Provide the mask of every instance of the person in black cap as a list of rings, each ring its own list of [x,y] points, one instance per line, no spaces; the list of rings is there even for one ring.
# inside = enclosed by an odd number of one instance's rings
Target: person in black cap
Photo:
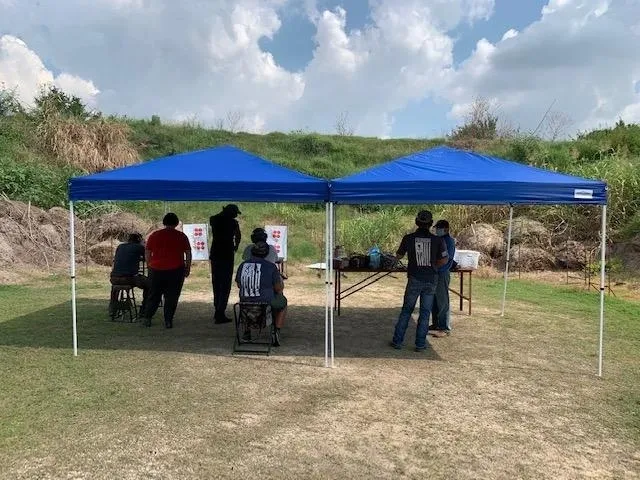
[[[252,231],[251,238],[252,244],[248,245],[243,252],[242,259],[246,261],[250,259],[252,254],[252,247],[259,242],[267,242],[268,236],[264,228],[257,227]],[[278,260],[278,255],[276,250],[272,245],[268,245],[269,247],[269,251],[266,257],[266,260],[276,264]]]
[[[419,297],[420,299],[420,307],[415,342],[415,351],[423,351],[428,347],[426,339],[428,331],[428,322],[432,307],[438,278],[437,269],[447,263],[448,257],[447,249],[443,239],[430,233],[430,228],[433,222],[431,212],[424,210],[418,213],[415,222],[418,228],[415,232],[404,236],[396,255],[398,260],[408,253],[408,279],[404,295],[404,302],[395,328],[391,346],[396,349],[401,349],[411,315]]]
[[[229,204],[224,207],[220,213],[210,217],[210,224],[212,231],[212,243],[210,253],[210,259],[215,312],[214,317],[215,324],[227,323],[233,321],[225,313],[230,293],[233,276],[234,256],[241,240],[241,234],[238,222],[235,218],[241,213],[237,205]]]

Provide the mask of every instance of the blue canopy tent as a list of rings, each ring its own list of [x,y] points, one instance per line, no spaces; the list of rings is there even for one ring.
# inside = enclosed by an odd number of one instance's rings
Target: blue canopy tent
[[[602,354],[603,342],[606,220],[607,187],[604,182],[567,175],[472,152],[441,146],[402,157],[349,176],[332,180],[330,190],[332,202],[346,204],[439,204],[510,205],[510,211],[507,253],[501,314],[504,315],[509,264],[509,255],[514,205],[575,204],[602,205],[599,366],[598,375],[602,374]],[[333,216],[333,203],[329,214]]]
[[[275,164],[262,158],[232,146],[222,146],[214,148],[168,156],[134,165],[94,174],[70,179],[68,189],[70,204],[71,271],[73,334],[73,353],[77,356],[77,331],[74,220],[74,201],[85,200],[153,200],[176,201],[227,201],[309,203],[328,202],[328,185],[326,181]],[[325,320],[328,321],[328,304],[325,309]],[[329,347],[325,337],[325,355]],[[325,253],[328,257],[328,248]]]
[[[586,204],[606,205],[607,197],[605,183],[558,173],[472,152],[443,146],[408,155],[349,176],[331,180],[331,201],[344,204],[470,204],[479,205]]]
[[[83,200],[154,200],[177,201],[226,201],[308,203],[325,202],[329,193],[326,181],[286,168],[232,146],[223,146],[209,149],[177,154],[126,167],[71,179],[69,183],[69,197],[70,201]]]

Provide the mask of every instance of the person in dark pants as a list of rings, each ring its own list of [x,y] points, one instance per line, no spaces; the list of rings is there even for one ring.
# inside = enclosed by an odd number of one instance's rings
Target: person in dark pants
[[[167,213],[163,219],[164,228],[153,232],[147,240],[145,251],[146,260],[149,267],[149,275],[150,287],[149,296],[142,320],[144,326],[151,326],[151,319],[156,312],[163,296],[164,296],[164,320],[166,328],[172,328],[174,316],[185,277],[189,277],[192,259],[190,244],[188,238],[183,232],[175,230],[179,223],[178,217],[173,213]]]
[[[448,259],[447,263],[438,268],[438,278],[432,312],[432,324],[430,330],[443,331],[446,335],[450,335],[452,327],[451,325],[450,304],[449,290],[450,280],[450,272],[454,263],[455,249],[455,241],[449,234],[449,222],[446,220],[439,220],[435,225],[436,235],[444,240],[447,248],[448,255]]]
[[[233,278],[234,255],[237,250],[241,240],[241,234],[238,222],[236,218],[241,213],[237,205],[229,204],[224,207],[220,213],[210,217],[210,224],[212,231],[212,241],[210,257],[214,303],[214,324],[228,323],[233,320],[225,315]]]
[[[140,269],[140,262],[144,259],[145,253],[142,236],[138,233],[133,233],[128,236],[127,242],[119,245],[116,249],[113,262],[113,267],[110,276],[110,283],[114,286],[127,286],[132,285],[143,290],[143,294],[142,304],[140,311],[144,311],[149,286],[149,282],[147,277],[139,273]],[[112,288],[109,306],[109,316],[114,313],[118,299],[118,292]]]
[[[418,213],[415,222],[418,228],[415,232],[404,236],[396,255],[398,260],[408,253],[408,279],[402,309],[395,327],[393,338],[389,345],[396,349],[401,349],[410,318],[419,297],[420,307],[415,342],[415,350],[419,352],[424,351],[428,346],[426,339],[428,331],[428,321],[432,306],[438,278],[437,269],[447,262],[448,255],[444,240],[431,234],[429,230],[433,222],[431,212],[424,210]]]

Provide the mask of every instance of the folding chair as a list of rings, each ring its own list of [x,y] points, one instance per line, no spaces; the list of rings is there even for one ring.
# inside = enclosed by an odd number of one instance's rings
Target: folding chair
[[[267,303],[259,303],[239,302],[234,305],[233,310],[234,314],[236,335],[234,343],[233,353],[260,353],[269,355],[273,341],[271,304]]]

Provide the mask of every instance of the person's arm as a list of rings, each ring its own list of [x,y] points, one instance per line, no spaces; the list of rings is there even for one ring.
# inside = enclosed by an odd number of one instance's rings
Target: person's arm
[[[190,248],[189,250],[185,252],[185,278],[189,276],[192,262],[192,254]]]
[[[152,250],[155,242],[154,241],[154,235],[152,234],[148,239],[145,245],[145,261],[148,267],[150,266],[150,262],[152,257]]]
[[[241,233],[238,222],[234,220],[235,225],[234,226],[234,251],[237,251],[241,240]]]
[[[276,294],[282,293],[284,288],[284,283],[276,267],[275,269],[274,267],[272,279],[273,281],[273,289]]]
[[[240,277],[241,279],[242,264],[241,263],[236,272],[235,282],[238,288],[240,289],[241,288]]]
[[[400,245],[396,253],[396,259],[400,260],[402,258],[406,255],[407,251],[407,245],[408,239],[407,241],[407,236],[405,235],[402,240]]]
[[[438,243],[437,258],[436,263],[436,267],[439,268],[447,264],[449,258],[445,240],[439,237],[435,237],[440,240]]]
[[[450,271],[453,266],[454,259],[455,253],[455,240],[451,237],[446,235],[445,239],[448,255],[448,260],[446,265],[446,269]]]
[[[189,276],[192,262],[192,255],[191,248],[188,237],[183,233],[184,248],[185,266],[185,278]]]

